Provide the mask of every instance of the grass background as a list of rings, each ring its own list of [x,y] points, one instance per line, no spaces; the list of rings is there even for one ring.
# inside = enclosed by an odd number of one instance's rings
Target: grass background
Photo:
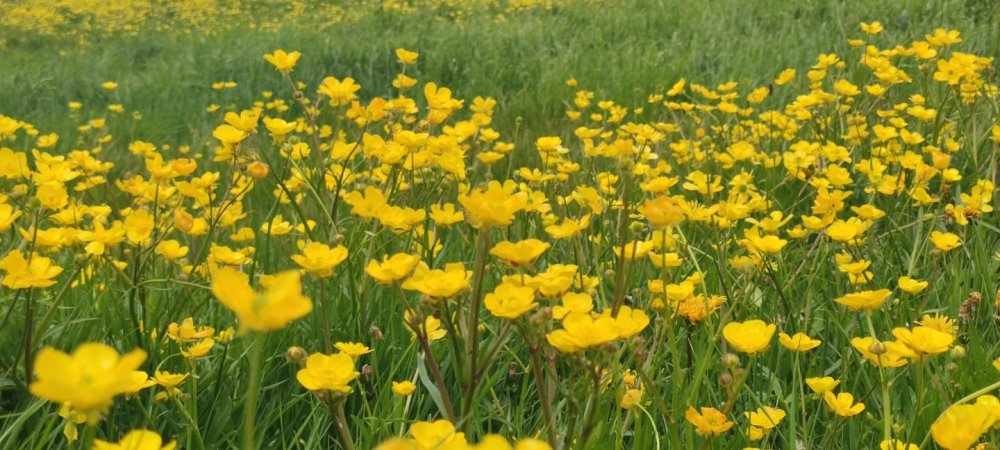
[[[86,119],[103,116],[106,103],[119,103],[142,114],[142,121],[124,121],[113,133],[120,148],[135,138],[170,145],[204,145],[223,112],[205,113],[208,103],[223,105],[223,110],[247,108],[265,89],[284,93],[285,85],[262,55],[279,47],[304,53],[294,76],[315,85],[323,76],[354,77],[363,87],[361,97],[392,94],[390,83],[399,68],[392,50],[401,46],[422,53],[412,76],[451,87],[459,98],[490,95],[498,100],[495,128],[523,145],[538,136],[572,132],[564,121],[565,102],[573,97],[564,80],[575,76],[581,88],[596,90],[598,99],[613,99],[627,105],[643,105],[647,94],[669,88],[680,77],[710,85],[735,79],[747,87],[765,84],[787,66],[804,71],[820,53],[834,52],[851,59],[846,39],[861,36],[858,22],[880,20],[887,28],[874,42],[907,42],[941,27],[962,30],[964,52],[1000,57],[1000,2],[977,0],[821,1],[724,0],[696,2],[627,0],[620,2],[577,2],[508,13],[500,20],[490,8],[456,19],[448,7],[404,12],[373,10],[331,27],[314,26],[307,19],[267,33],[234,26],[211,36],[163,31],[130,36],[95,37],[81,48],[73,39],[42,38],[10,29],[0,30],[0,112],[66,136]],[[386,337],[369,360],[376,378],[362,380],[349,403],[350,414],[367,418],[354,424],[357,441],[369,444],[395,432],[400,404],[388,391],[388,380],[410,378],[413,347],[401,325],[399,308],[385,306],[396,295],[386,288],[354,286],[355,280],[343,276],[327,285],[336,301],[332,308],[350,319],[368,310],[370,321],[350,320],[335,324],[335,340],[357,340],[368,333],[369,322],[378,323]],[[290,345],[316,346],[316,315],[268,338],[259,433],[262,448],[326,448],[335,446],[326,413],[294,383],[295,367],[284,362],[281,355]],[[67,303],[79,306],[59,312],[41,342],[66,350],[87,339],[101,339],[128,349],[135,345],[127,305],[120,296],[126,286],[112,273],[103,273],[111,286],[107,291],[79,290]],[[212,370],[200,379],[202,433],[212,448],[236,446],[246,370],[246,346],[239,341],[214,353]],[[0,449],[57,448],[64,445],[51,405],[20,394],[10,379],[1,379]],[[529,377],[497,370],[481,402],[482,430],[539,430]],[[938,303],[959,303],[971,288],[990,292],[997,265],[989,260],[999,235],[977,228],[979,247],[965,247],[942,267],[945,272],[932,297]],[[197,323],[229,323],[232,317],[201,290],[153,284],[148,291],[152,321],[165,324],[194,314]],[[119,400],[100,433],[110,437],[131,426],[152,426],[184,442],[187,425],[171,407],[153,406],[151,389],[137,401]],[[853,373],[847,340],[859,328],[854,316],[833,308],[813,331],[844,353],[845,366],[828,366],[825,361],[813,361],[802,370]],[[902,234],[880,229],[894,240],[871,258],[893,262],[876,271],[877,279],[894,279],[909,250],[925,247],[927,229],[912,227]],[[830,254],[818,255],[816,271],[786,287],[791,292],[805,292],[804,297],[833,298],[836,287],[826,277],[837,271]],[[290,267],[282,246],[295,245],[287,239],[273,244],[258,236],[256,260],[266,274]],[[182,368],[173,348],[158,342],[142,342],[155,361],[175,372]],[[878,424],[868,415],[837,432],[846,449]],[[983,348],[998,340],[995,324],[989,334],[966,336],[968,348]],[[470,244],[445,248],[441,260],[467,260]],[[996,375],[963,373],[957,383],[982,386]],[[392,238],[384,236],[373,244],[374,254],[402,250]],[[438,410],[425,398],[408,417],[429,418]],[[790,362],[774,350],[767,367],[787,373]],[[15,350],[20,332],[4,330],[0,346]],[[66,119],[69,100],[86,104],[77,121]],[[360,232],[343,243],[351,249],[369,245]],[[238,81],[237,89],[215,91],[212,82]],[[110,94],[98,87],[102,81],[116,80],[121,86]],[[360,258],[350,258],[345,273],[361,273]],[[271,218],[262,211],[253,211],[255,229]],[[846,389],[875,384],[860,375]],[[266,206],[267,190],[260,190],[253,204]],[[551,251],[546,258],[568,260],[564,252]],[[693,241],[712,242],[713,235],[692,235]],[[983,365],[989,355],[976,355],[968,362]],[[602,437],[610,439],[618,422]],[[885,316],[879,323],[899,323]],[[722,393],[706,393],[717,401]],[[822,431],[823,421],[810,425]]]
[[[0,113],[31,122],[44,130],[59,131],[66,126],[63,116],[68,101],[81,101],[98,115],[109,98],[97,85],[111,79],[121,84],[111,97],[130,111],[140,111],[144,117],[134,130],[135,138],[176,144],[201,142],[219,118],[204,112],[209,103],[245,108],[264,91],[286,88],[261,56],[277,48],[303,52],[295,77],[315,87],[323,76],[352,77],[362,85],[362,96],[392,94],[390,83],[399,69],[392,50],[401,46],[421,53],[420,63],[410,75],[453,88],[459,98],[490,95],[498,100],[497,130],[513,130],[519,120],[526,135],[543,135],[557,128],[572,92],[563,83],[574,76],[583,88],[597,91],[597,98],[613,99],[627,105],[641,105],[649,93],[666,90],[680,77],[710,85],[733,80],[754,86],[766,84],[785,67],[809,67],[820,53],[836,52],[843,57],[850,55],[846,39],[861,37],[858,22],[880,20],[887,28],[874,42],[907,42],[940,27],[960,29],[965,43],[962,49],[986,56],[1000,56],[1000,3],[991,0],[805,1],[742,0],[697,1],[627,0],[620,2],[575,2],[512,12],[499,19],[491,9],[451,18],[448,8],[428,8],[406,13],[375,9],[328,28],[292,23],[279,31],[265,32],[234,28],[209,37],[173,32],[154,32],[126,38],[97,38],[82,48],[67,39],[62,44],[5,29],[7,48],[0,53]],[[219,81],[238,81],[238,88],[214,92],[210,84]]]

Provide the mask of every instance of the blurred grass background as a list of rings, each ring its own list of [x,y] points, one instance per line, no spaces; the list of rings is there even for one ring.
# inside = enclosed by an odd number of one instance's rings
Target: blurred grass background
[[[575,76],[583,89],[596,90],[598,99],[613,99],[624,104],[640,106],[650,92],[669,88],[679,77],[711,85],[733,80],[754,86],[768,83],[782,68],[811,66],[819,53],[835,52],[848,60],[856,57],[845,40],[862,36],[857,23],[880,20],[887,29],[872,42],[907,42],[941,27],[961,30],[964,50],[987,56],[1000,56],[1000,3],[992,0],[803,1],[727,0],[696,2],[663,0],[512,2],[450,2],[446,1],[370,2],[292,2],[280,8],[269,2],[257,3],[252,19],[214,10],[226,23],[177,21],[175,30],[150,18],[139,31],[81,32],[62,39],[35,35],[9,26],[0,30],[0,113],[34,123],[43,131],[65,131],[64,113],[70,100],[84,102],[84,119],[102,116],[107,103],[121,103],[128,112],[138,111],[144,118],[133,126],[134,136],[158,143],[199,144],[222,118],[205,112],[208,102],[220,104],[223,110],[248,107],[263,89],[288,89],[261,56],[277,48],[304,53],[294,76],[314,87],[323,76],[354,77],[363,87],[363,97],[392,93],[390,83],[399,69],[392,50],[401,46],[422,53],[413,77],[451,87],[459,97],[492,96],[499,101],[496,129],[509,133],[520,120],[524,137],[554,131],[573,92],[564,83]],[[105,80],[115,80],[121,87],[109,94],[98,87]],[[212,90],[212,82],[237,81],[236,89]],[[20,2],[1,0],[0,8],[9,9]]]

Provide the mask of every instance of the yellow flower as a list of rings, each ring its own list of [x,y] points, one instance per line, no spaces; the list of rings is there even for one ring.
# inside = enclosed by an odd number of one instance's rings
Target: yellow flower
[[[264,55],[264,59],[275,67],[276,70],[285,74],[290,73],[294,68],[302,54],[298,51],[286,52],[283,50],[279,49],[272,52],[274,53]]]
[[[735,424],[717,409],[710,407],[701,407],[700,412],[690,405],[685,414],[685,419],[695,427],[697,434],[704,436],[717,436],[729,430]]]
[[[891,368],[900,367],[908,364],[907,358],[913,354],[911,350],[904,345],[893,342],[884,343],[876,341],[873,337],[856,337],[851,340],[852,346],[866,359],[874,365],[886,368]]]
[[[772,255],[779,253],[787,243],[788,241],[777,236],[768,234],[768,235],[761,236],[757,228],[746,229],[744,235],[746,239],[741,242],[750,252]]]
[[[685,218],[684,212],[671,197],[665,196],[660,196],[655,198],[646,200],[641,208],[641,212],[652,227],[658,229],[675,226],[682,222]]]
[[[227,124],[223,124],[214,129],[212,136],[218,140],[226,147],[232,147],[243,141],[248,135],[247,133],[233,126]]]
[[[865,33],[870,35],[874,35],[879,33],[883,31],[883,26],[879,21],[875,21],[870,23],[866,23],[862,22],[860,25],[861,30]]]
[[[537,258],[549,248],[551,244],[535,239],[528,239],[517,242],[503,241],[498,243],[490,250],[490,254],[499,258],[506,264],[512,267],[520,267],[529,266],[533,264]]]
[[[879,450],[919,450],[918,446],[914,444],[910,444],[896,439],[890,440],[883,440],[879,445]]]
[[[393,380],[391,387],[392,392],[397,395],[403,397],[409,396],[415,392],[416,388],[415,384],[408,380],[398,382]]]
[[[159,385],[162,386],[169,396],[173,396],[181,394],[181,392],[178,387],[187,378],[189,374],[174,374],[169,372],[157,370],[154,374],[153,380]]]
[[[446,227],[464,220],[464,213],[460,211],[455,211],[455,205],[451,203],[447,203],[442,205],[435,204],[431,205],[431,211],[429,215],[436,225],[442,227]]]
[[[53,263],[51,259],[33,254],[30,261],[26,260],[20,250],[15,249],[10,251],[0,262],[0,269],[5,273],[1,283],[9,289],[45,288],[53,285],[57,282],[53,279],[64,270]]]
[[[806,383],[815,394],[822,394],[831,391],[839,385],[840,381],[828,376],[826,377],[814,377],[805,379]]]
[[[365,269],[366,273],[380,283],[385,284],[389,284],[403,279],[409,276],[420,261],[420,256],[403,253],[398,253],[391,256],[383,256],[381,264],[374,260],[369,261]]]
[[[145,360],[147,355],[139,348],[121,356],[115,349],[100,343],[85,343],[76,348],[70,355],[47,346],[38,353],[34,363],[34,370],[37,380],[30,384],[29,389],[33,395],[58,404],[67,404],[81,414],[86,414],[92,423],[97,420],[99,414],[111,404],[114,397],[127,391],[133,384],[133,374]]]
[[[439,269],[429,270],[419,273],[414,273],[412,277],[402,284],[403,289],[419,291],[431,299],[440,300],[449,299],[461,293],[469,284],[472,273],[468,271],[460,264],[448,264],[444,270]]]
[[[118,443],[112,443],[98,439],[94,443],[94,450],[173,450],[177,447],[175,442],[164,443],[160,435],[154,431],[144,430],[133,430],[126,433]]]
[[[882,289],[878,290],[870,290],[851,293],[838,298],[833,301],[846,306],[851,310],[856,311],[862,310],[867,311],[878,309],[888,300],[891,295],[891,291],[887,289]]]
[[[264,292],[254,292],[249,283],[249,278],[245,273],[226,267],[214,272],[211,287],[213,293],[222,304],[235,313],[243,329],[262,332],[284,328],[290,321],[303,317],[312,310],[312,302],[302,295],[300,277],[298,271],[287,271],[268,277],[262,277],[261,284],[264,288]]]
[[[399,63],[406,65],[411,65],[415,64],[419,55],[418,53],[401,48],[397,48],[395,51]]]
[[[187,349],[181,348],[181,353],[185,358],[192,359],[197,359],[206,356],[213,347],[215,343],[214,339],[208,338],[209,339],[204,339],[189,347]]]
[[[110,228],[106,228],[100,221],[94,221],[94,227],[93,231],[81,231],[77,233],[77,237],[80,241],[89,243],[85,247],[86,254],[98,256],[104,255],[109,247],[113,247],[121,242],[125,239],[125,231],[121,222],[115,221]]]
[[[145,244],[149,239],[155,226],[154,217],[146,211],[141,209],[133,210],[124,221],[125,234],[129,242],[136,244]]]
[[[917,326],[911,330],[903,327],[893,328],[892,333],[900,343],[909,348],[919,356],[926,355],[930,355],[943,353],[949,350],[955,338],[952,334],[929,327],[925,326]]]
[[[173,260],[181,258],[187,255],[189,250],[188,246],[182,246],[177,240],[165,240],[158,243],[155,249],[157,254],[161,255],[167,260]]]
[[[156,385],[156,381],[149,378],[149,376],[145,371],[137,370],[132,373],[130,381],[126,388],[123,390],[122,395],[131,396],[136,394],[143,389]]]
[[[749,420],[751,426],[764,430],[769,430],[776,427],[783,419],[787,415],[784,410],[767,406],[764,406],[752,412],[745,412],[745,414]]]
[[[545,227],[545,231],[552,239],[565,239],[573,237],[579,234],[590,225],[590,215],[585,215],[579,219],[566,218],[559,224],[553,224]]]
[[[350,393],[353,389],[348,385],[361,374],[355,370],[354,358],[344,352],[332,355],[326,355],[319,353],[314,353],[307,358],[305,367],[299,370],[296,375],[296,379],[307,389],[311,391],[328,391],[344,393]]]
[[[899,288],[904,291],[911,294],[917,294],[923,291],[928,285],[928,281],[922,281],[911,278],[907,276],[900,276],[897,281]]]
[[[615,330],[619,338],[626,339],[638,334],[647,327],[651,319],[641,310],[631,308],[627,306],[623,306],[619,308],[618,315],[614,317]],[[611,310],[607,309],[601,314],[602,318],[611,318]]]
[[[352,342],[338,342],[333,346],[341,352],[350,356],[355,362],[359,357],[372,352],[373,350],[364,344]]]
[[[943,233],[939,231],[933,231],[929,238],[935,248],[943,252],[947,252],[959,247],[962,245],[959,237],[952,233]]]
[[[816,348],[823,342],[821,340],[813,339],[807,335],[801,332],[796,333],[792,336],[790,336],[786,333],[783,332],[779,334],[779,343],[789,350],[804,353]]]
[[[448,334],[446,330],[442,329],[440,320],[431,315],[425,316],[423,323],[418,322],[409,310],[404,311],[404,323],[415,339],[418,332],[426,336],[429,342],[433,342],[442,338]]]
[[[527,195],[523,192],[513,193],[515,185],[511,182],[502,185],[496,181],[490,181],[486,189],[474,189],[466,194],[460,194],[458,199],[467,213],[466,219],[469,224],[478,229],[486,229],[494,227],[505,227],[511,224],[515,217],[516,213],[524,209],[527,205]]]
[[[953,405],[946,409],[931,426],[931,433],[934,440],[939,446],[947,450],[966,450],[973,446],[993,425],[998,418],[994,410],[986,404],[969,404]]]
[[[623,409],[630,410],[637,405],[641,403],[643,395],[643,390],[634,388],[628,388],[623,394],[619,402],[619,406]]]
[[[337,246],[333,248],[318,242],[311,241],[301,248],[301,254],[292,255],[291,258],[294,262],[307,271],[318,277],[323,278],[332,276],[334,268],[344,261],[348,255],[348,251],[346,247],[342,246]]]
[[[438,420],[434,422],[416,422],[410,428],[410,433],[413,437],[412,442],[416,447],[417,450],[429,450],[449,448],[459,448],[467,442],[464,433],[457,432],[453,424],[446,420]]]
[[[8,231],[11,227],[14,221],[19,218],[22,214],[21,210],[16,210],[10,205],[0,202],[0,233]]]
[[[844,417],[850,417],[859,414],[865,409],[865,405],[862,403],[855,404],[853,395],[849,393],[840,393],[835,395],[831,390],[824,392],[824,400],[830,409],[839,416]]]
[[[484,301],[485,307],[495,316],[502,318],[513,320],[518,318],[525,313],[533,309],[538,305],[535,301],[534,290],[529,287],[523,287],[507,283],[502,283],[496,287],[494,291],[486,295]]]
[[[355,83],[354,79],[349,77],[341,81],[333,77],[327,77],[322,80],[318,93],[329,98],[331,106],[341,106],[349,103],[357,98],[356,93],[362,87]]]
[[[554,319],[561,320],[571,313],[589,313],[593,308],[593,299],[590,295],[583,293],[567,293],[562,298],[562,304],[553,307],[552,313]]]
[[[614,319],[608,316],[601,316],[595,320],[590,314],[580,313],[570,313],[562,321],[563,328],[552,331],[546,335],[547,342],[562,353],[573,353],[591,347],[610,342],[618,337]]]
[[[728,343],[737,351],[750,354],[758,353],[768,348],[776,330],[775,324],[768,324],[761,320],[750,320],[745,322],[732,322],[727,324],[723,329],[723,336]]]

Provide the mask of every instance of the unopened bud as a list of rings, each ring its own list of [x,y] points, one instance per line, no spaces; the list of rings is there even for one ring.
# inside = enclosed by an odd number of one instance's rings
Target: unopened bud
[[[961,359],[966,356],[967,352],[964,346],[956,345],[951,351],[950,355],[952,359]]]
[[[269,173],[269,169],[267,165],[259,161],[255,161],[246,167],[248,171],[255,179],[262,179],[266,177]]]
[[[888,350],[886,345],[880,341],[875,341],[870,345],[868,349],[872,354],[879,355],[885,354]]]
[[[737,354],[731,353],[727,353],[722,356],[721,360],[724,367],[729,368],[734,368],[740,366],[740,359]]]
[[[307,358],[308,356],[307,352],[302,348],[298,346],[292,346],[287,349],[285,353],[285,358],[287,362],[296,362],[301,361]]]
[[[733,381],[733,376],[728,373],[723,373],[718,376],[718,381],[721,386],[726,387],[730,385]]]

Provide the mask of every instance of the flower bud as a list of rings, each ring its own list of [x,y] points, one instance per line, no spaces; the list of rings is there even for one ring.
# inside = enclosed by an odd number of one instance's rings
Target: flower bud
[[[733,381],[733,377],[729,373],[723,372],[725,373],[720,374],[718,378],[718,381],[720,385],[724,387],[728,387]]]
[[[875,341],[870,345],[868,349],[872,354],[879,355],[885,354],[888,350],[886,345],[880,341]]]
[[[307,358],[308,356],[307,352],[303,348],[296,346],[292,346],[287,349],[285,353],[285,358],[287,362],[298,362],[303,360]]]
[[[262,179],[266,177],[269,173],[269,169],[267,165],[259,161],[255,161],[246,167],[248,171],[255,179]]]
[[[740,360],[739,356],[733,353],[727,353],[722,356],[721,361],[724,367],[728,368],[732,368],[739,367],[740,363]]]
[[[966,356],[967,352],[964,346],[957,345],[951,350],[950,354],[951,358],[956,360],[958,359],[962,359]]]

